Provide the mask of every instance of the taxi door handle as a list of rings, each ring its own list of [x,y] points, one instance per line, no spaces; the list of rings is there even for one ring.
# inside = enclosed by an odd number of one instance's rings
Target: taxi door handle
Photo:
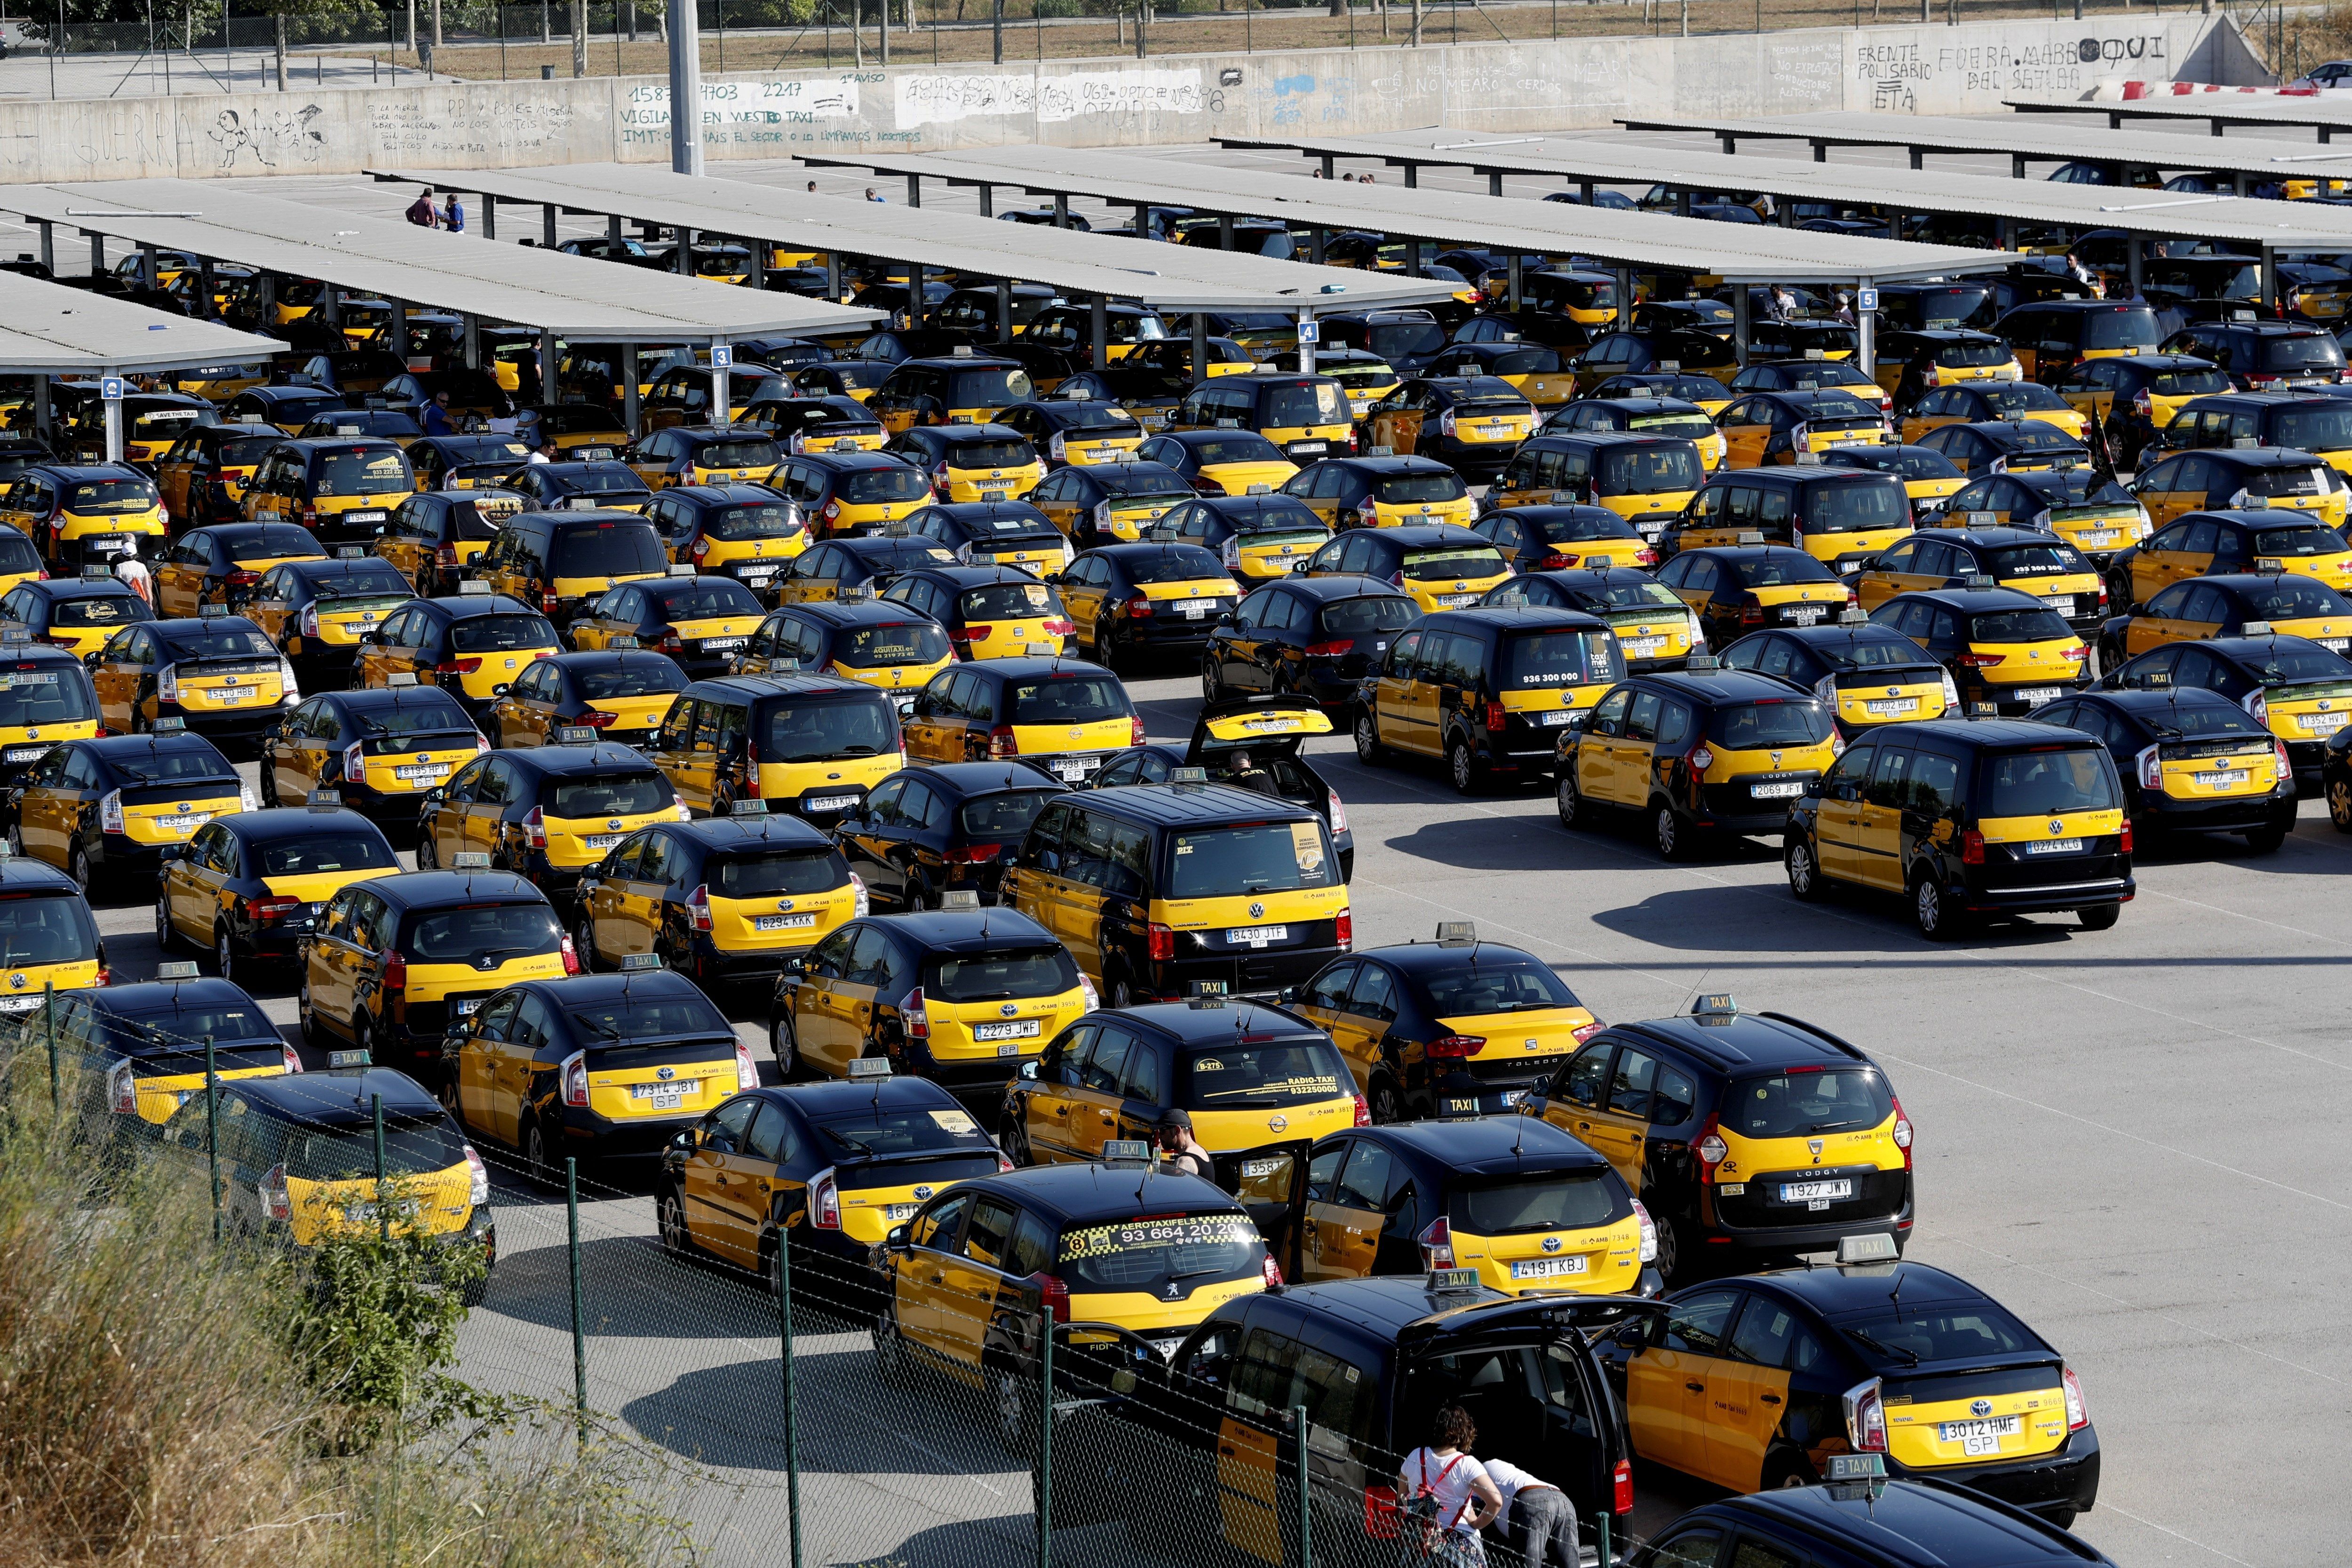
[[[1778,1405],[1782,1403],[1780,1396],[1768,1393],[1759,1395],[1760,1403],[1771,1405]]]
[[[934,1285],[943,1284],[943,1273],[930,1275],[929,1282]]]
[[[1704,1393],[1706,1386],[1702,1383],[1686,1381],[1685,1386],[1687,1391]]]
[[[1229,1458],[1234,1457],[1234,1450],[1231,1446],[1220,1445],[1219,1451],[1221,1457]]]

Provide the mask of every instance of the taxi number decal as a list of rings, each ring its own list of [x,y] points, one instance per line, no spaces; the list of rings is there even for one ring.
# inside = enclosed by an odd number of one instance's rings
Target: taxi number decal
[[[1129,1251],[1171,1247],[1205,1247],[1254,1244],[1261,1239],[1255,1226],[1246,1215],[1201,1215],[1125,1221],[1084,1228],[1064,1236],[1058,1260],[1067,1263]]]

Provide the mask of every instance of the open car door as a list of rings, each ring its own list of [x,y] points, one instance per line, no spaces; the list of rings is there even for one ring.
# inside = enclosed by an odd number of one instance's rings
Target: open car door
[[[1216,1184],[1239,1200],[1259,1230],[1286,1280],[1298,1280],[1306,1204],[1307,1173],[1311,1140],[1296,1140],[1212,1155]]]

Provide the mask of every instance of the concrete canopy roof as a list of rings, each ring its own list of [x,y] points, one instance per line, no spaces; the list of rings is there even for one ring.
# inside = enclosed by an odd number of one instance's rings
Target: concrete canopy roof
[[[1451,297],[1444,283],[1385,276],[1146,240],[1010,223],[961,213],[811,195],[736,179],[685,176],[655,165],[587,164],[492,172],[369,170],[378,177],[489,194],[499,199],[691,228],[698,234],[757,239],[792,248],[864,255],[983,277],[1044,283],[1075,295],[1129,298],[1171,311],[1293,310],[1328,283],[1346,287],[1351,300],[1392,305],[1423,304]]]
[[[2077,113],[2106,115],[2110,128],[2119,128],[2127,118],[2207,121],[2214,126],[2217,136],[2222,125],[2272,125],[2316,129],[2320,142],[2327,142],[2334,130],[2352,130],[2352,100],[2341,96],[2276,96],[2232,92],[2209,92],[2128,100],[2009,99],[2003,104],[2021,113]]]
[[[352,216],[201,182],[154,179],[0,187],[0,209],[131,242],[325,281],[370,295],[554,333],[572,342],[709,342],[759,335],[836,331],[871,325],[882,313],[447,234],[401,222]]]
[[[1680,270],[1737,281],[1837,282],[1866,278],[1892,280],[2007,265],[2005,253],[1808,232],[1392,186],[1375,187],[1227,169],[1194,172],[1160,160],[1096,151],[1028,145],[969,153],[800,155],[811,166],[843,166],[1133,204],[1174,205],[1209,213],[1271,216],[1336,230],[1359,229],[1530,255],[1576,253],[1616,265]]]
[[[2027,162],[2090,161],[2170,170],[2215,170],[2273,179],[2288,173],[2352,178],[2352,151],[2319,153],[2308,142],[2233,138],[2196,139],[2166,132],[2142,133],[2074,126],[2061,141],[2033,123],[1849,110],[1765,118],[1725,119],[1689,116],[1618,117],[1616,122],[1633,130],[1699,132],[1716,135],[1729,152],[1739,139],[1792,139],[1816,145],[1895,145],[1921,153],[2000,154],[2012,159],[2012,173],[2022,178]]]
[[[1435,128],[1357,138],[1218,138],[1223,147],[1294,151],[1318,157],[1381,159],[1392,164],[1466,168],[1483,173],[1631,184],[1660,182],[1677,188],[1769,193],[1778,199],[1864,204],[1912,212],[1948,212],[2081,228],[2116,228],[2154,237],[2210,239],[2276,246],[2333,244],[2352,249],[2352,207],[2068,184],[1935,171],[1908,171],[1892,189],[1885,168],[1639,146],[1575,136],[1475,136],[1455,129]]]
[[[287,346],[279,341],[19,274],[0,274],[0,371],[8,374],[141,374],[212,365],[264,363]]]

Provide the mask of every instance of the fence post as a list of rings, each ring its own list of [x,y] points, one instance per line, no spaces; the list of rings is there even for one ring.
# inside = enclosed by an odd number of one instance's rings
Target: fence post
[[[789,1525],[790,1568],[803,1568],[803,1540],[797,1456],[795,1395],[793,1361],[792,1292],[788,1232],[779,1231],[776,1246],[775,1293],[777,1297],[781,1349],[781,1383]]]
[[[1037,1505],[1038,1510],[1036,1568],[1051,1568],[1052,1556],[1054,1387],[1054,1319],[1049,1309],[1043,1321],[1039,1420],[1039,1449],[1040,1484]]]
[[[214,1036],[207,1034],[203,1038],[205,1068],[206,1134],[209,1186],[208,1196],[212,1213],[213,1237],[216,1246],[220,1242],[222,1228],[221,1200],[217,1138],[217,1094],[216,1053]]]
[[[584,1437],[588,1405],[584,1337],[584,1313],[580,1241],[576,1157],[567,1156],[565,1163],[571,1318],[575,1385],[575,1404],[581,1434]]]
[[[390,1236],[390,1215],[386,1190],[388,1176],[385,1151],[383,1099],[381,1093],[371,1093],[373,1131],[374,1189],[374,1205],[379,1223],[380,1239],[388,1243]]]
[[[61,1115],[61,1079],[59,1056],[56,1028],[54,981],[48,981],[44,985],[44,1022],[48,1065],[53,1117]]]
[[[1599,1516],[1598,1568],[1612,1568],[1611,1514],[1603,1510]]]
[[[1311,1534],[1311,1479],[1308,1465],[1308,1423],[1307,1407],[1304,1404],[1294,1406],[1292,1412],[1297,1432],[1298,1533],[1300,1568],[1313,1568],[1313,1554]]]

